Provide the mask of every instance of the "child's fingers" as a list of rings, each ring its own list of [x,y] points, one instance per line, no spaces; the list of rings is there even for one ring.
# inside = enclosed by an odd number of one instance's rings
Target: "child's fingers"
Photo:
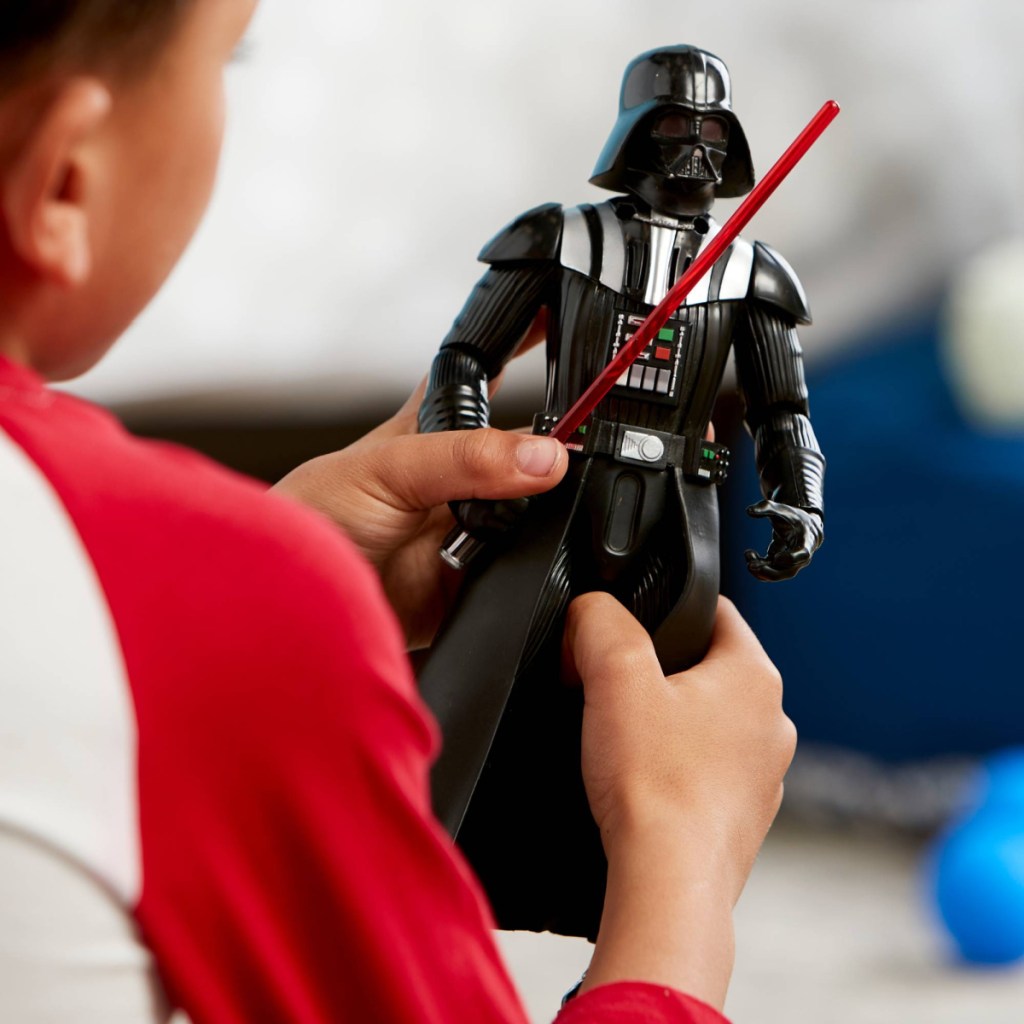
[[[455,500],[515,498],[547,491],[561,479],[568,467],[568,454],[564,446],[553,439],[488,429],[396,437],[358,453],[357,470],[365,488],[398,508],[423,510]]]
[[[590,593],[577,598],[569,607],[566,624],[565,643],[577,672],[583,681],[588,693],[593,697],[605,684],[623,687],[651,675],[660,679],[662,675],[651,640],[643,626],[614,598],[604,593]]]
[[[731,651],[742,649],[757,657],[763,658],[767,657],[761,644],[753,630],[739,612],[732,601],[726,597],[719,595],[718,605],[711,646],[705,662],[709,658],[720,656],[727,650]]]

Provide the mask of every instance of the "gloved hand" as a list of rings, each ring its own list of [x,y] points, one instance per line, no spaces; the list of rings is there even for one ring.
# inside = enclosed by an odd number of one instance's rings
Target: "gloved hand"
[[[747,550],[745,554],[748,570],[760,580],[775,581],[793,578],[808,563],[824,539],[823,520],[819,513],[765,499],[747,508],[747,514],[755,518],[769,518],[772,524],[773,536],[766,555],[762,556],[753,550]]]

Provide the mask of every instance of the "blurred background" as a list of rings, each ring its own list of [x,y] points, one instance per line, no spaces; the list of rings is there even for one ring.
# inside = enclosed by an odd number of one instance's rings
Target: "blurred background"
[[[802,745],[787,787],[787,806],[740,907],[736,980],[729,1009],[737,1021],[917,1022],[1021,1020],[1024,973],[969,965],[1024,956],[1024,801],[1012,771],[999,799],[979,763],[992,753],[1024,742],[1016,525],[1024,518],[1024,103],[1024,7],[1009,0],[864,0],[856,6],[756,0],[519,0],[518,4],[446,3],[263,0],[242,59],[230,74],[231,121],[220,188],[207,222],[167,289],[100,367],[69,388],[116,409],[134,430],[186,442],[237,468],[272,480],[305,458],[345,444],[393,410],[420,379],[481,269],[474,254],[508,220],[538,203],[596,201],[605,195],[586,182],[614,119],[622,69],[632,56],[658,45],[692,42],[723,56],[732,71],[735,105],[762,173],[827,97],[839,100],[844,113],[747,230],[787,256],[808,290],[816,323],[802,333],[812,391],[812,417],[828,460],[826,545],[798,581],[771,587],[745,577],[741,551],[768,539],[742,512],[759,495],[736,400],[724,397],[716,421],[735,452],[733,477],[722,490],[724,589],[738,601],[782,669]],[[537,1020],[545,1018],[586,960],[586,949],[561,939],[507,938]],[[524,423],[540,406],[543,372],[535,353],[516,366],[495,410],[501,424]],[[978,921],[989,946],[964,936]]]

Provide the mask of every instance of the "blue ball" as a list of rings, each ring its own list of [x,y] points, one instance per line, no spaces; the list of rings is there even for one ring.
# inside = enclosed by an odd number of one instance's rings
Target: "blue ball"
[[[954,824],[936,843],[930,861],[933,893],[943,921],[964,960],[980,964],[1006,964],[1024,958],[1024,784],[1024,759],[1018,756],[1013,763],[1005,759],[992,764],[993,771],[981,778],[981,805]]]
[[[1005,750],[986,759],[982,771],[979,790],[980,803],[990,809],[996,806],[1005,807],[1008,811],[1014,808],[1024,816],[1024,748],[1014,747]]]

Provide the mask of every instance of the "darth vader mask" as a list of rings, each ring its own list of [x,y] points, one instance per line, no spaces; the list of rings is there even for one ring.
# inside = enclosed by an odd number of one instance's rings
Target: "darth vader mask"
[[[722,171],[728,151],[729,125],[727,119],[712,114],[700,115],[681,109],[660,113],[651,120],[647,129],[636,132],[628,148],[625,164],[633,174],[650,175],[679,186],[692,181],[694,188],[707,184],[719,185],[722,180]]]

